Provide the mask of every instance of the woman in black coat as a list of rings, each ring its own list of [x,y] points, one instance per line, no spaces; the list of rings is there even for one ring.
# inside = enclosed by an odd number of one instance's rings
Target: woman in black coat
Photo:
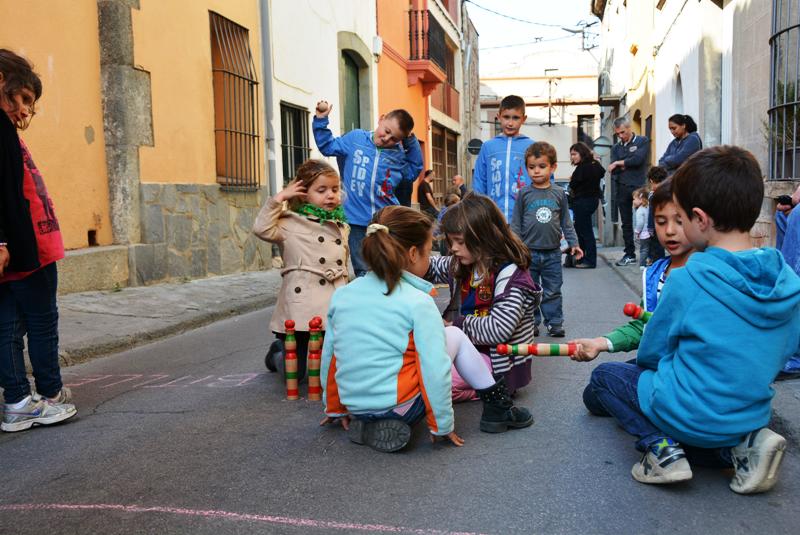
[[[574,266],[578,268],[596,268],[596,240],[593,229],[593,216],[598,206],[598,200],[602,197],[600,182],[605,174],[605,169],[594,158],[591,150],[584,142],[578,142],[570,147],[570,159],[575,168],[570,180],[569,189],[570,208],[572,209],[574,217],[574,227],[578,237],[580,247],[584,252],[584,256],[581,262]]]

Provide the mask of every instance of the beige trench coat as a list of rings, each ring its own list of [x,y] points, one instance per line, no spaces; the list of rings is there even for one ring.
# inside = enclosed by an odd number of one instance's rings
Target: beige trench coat
[[[316,316],[322,317],[324,330],[330,301],[334,290],[348,283],[348,269],[349,249],[348,245],[349,225],[332,222],[321,223],[318,219],[300,215],[286,208],[270,197],[260,211],[253,226],[254,234],[265,241],[277,244],[280,248],[284,264],[281,274],[283,278],[282,285],[270,324],[272,332],[285,333],[284,321],[288,319],[294,319],[297,331],[307,331],[309,321]]]

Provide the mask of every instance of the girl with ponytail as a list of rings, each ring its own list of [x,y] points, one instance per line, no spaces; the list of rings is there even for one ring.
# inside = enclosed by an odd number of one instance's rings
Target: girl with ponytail
[[[673,174],[683,162],[687,160],[694,153],[700,151],[703,147],[702,140],[697,132],[698,128],[697,125],[691,116],[683,114],[674,114],[669,118],[668,123],[669,129],[674,137],[673,141],[669,145],[666,151],[659,161],[659,166],[666,168],[669,176]]]
[[[368,226],[362,245],[362,254],[371,271],[335,292],[328,311],[328,329],[323,346],[321,376],[326,416],[322,425],[340,418],[352,441],[387,453],[405,448],[411,436],[411,427],[425,418],[433,440],[443,436],[458,447],[464,442],[455,432],[451,392],[451,364],[485,401],[480,427],[485,432],[503,432],[509,427],[524,427],[532,424],[528,411],[514,407],[508,394],[494,379],[476,349],[458,328],[444,326],[437,307],[431,296],[433,285],[423,279],[429,268],[432,245],[432,223],[426,215],[403,206],[388,206],[377,212]]]

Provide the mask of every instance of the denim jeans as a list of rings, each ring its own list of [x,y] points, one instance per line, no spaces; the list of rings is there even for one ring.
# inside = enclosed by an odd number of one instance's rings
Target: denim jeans
[[[350,232],[348,240],[348,244],[350,249],[350,256],[353,269],[356,276],[359,277],[365,275],[369,268],[368,267],[363,259],[361,252],[361,244],[366,235],[366,227],[359,225],[350,225]]]
[[[58,359],[58,314],[56,297],[57,289],[57,272],[56,263],[52,263],[21,280],[0,284],[0,385],[4,390],[5,403],[17,403],[30,393],[30,386],[27,378],[23,353],[22,335],[27,333],[29,354],[37,391],[41,395],[51,397],[56,396],[63,386]]]
[[[649,256],[650,238],[639,239],[639,266],[646,266]]]
[[[410,426],[413,426],[424,418],[426,409],[422,395],[419,395],[405,414],[400,414],[392,410],[381,412],[356,414],[352,417],[367,422],[371,422],[384,419],[395,419],[402,420]]]
[[[594,197],[576,198],[569,204],[574,214],[574,226],[579,242],[580,248],[584,251],[584,256],[581,262],[586,266],[596,267],[596,240],[593,228],[593,218],[598,206],[598,199]]]
[[[530,249],[532,257],[529,271],[533,281],[542,285],[543,293],[540,307],[535,312],[535,322],[537,326],[543,321],[546,326],[562,326],[563,322],[562,293],[563,276],[561,262],[561,249],[545,250]]]

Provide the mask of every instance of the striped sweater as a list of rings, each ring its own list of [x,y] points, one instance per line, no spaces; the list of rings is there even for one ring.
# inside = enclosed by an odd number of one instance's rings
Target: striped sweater
[[[451,256],[431,257],[431,264],[425,278],[433,283],[446,283],[450,286],[451,300],[448,310],[455,312],[448,317],[454,325],[460,327],[481,352],[489,354],[494,374],[502,374],[531,360],[531,356],[506,356],[497,354],[496,344],[532,343],[534,339],[534,311],[541,301],[542,289],[531,278],[529,273],[512,264],[500,270],[495,277],[492,303],[487,315],[462,315],[461,310],[460,280],[456,280],[451,269],[451,263],[457,261]]]

